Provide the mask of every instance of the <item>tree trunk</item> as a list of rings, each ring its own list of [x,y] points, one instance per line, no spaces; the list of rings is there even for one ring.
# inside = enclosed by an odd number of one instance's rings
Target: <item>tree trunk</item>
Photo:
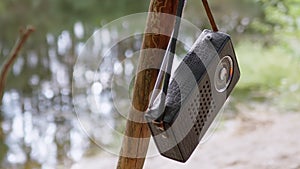
[[[159,70],[158,69],[162,61],[164,55],[164,51],[167,47],[174,24],[176,11],[177,10],[178,0],[151,0],[149,10],[150,13],[148,14],[147,23],[140,55],[139,64],[135,81],[132,104],[129,114],[119,159],[117,169],[142,169],[143,167],[148,148],[150,137],[150,132],[144,118],[144,114],[148,106],[149,98],[150,94],[154,87]],[[163,13],[170,14],[173,16],[167,15],[161,15]]]

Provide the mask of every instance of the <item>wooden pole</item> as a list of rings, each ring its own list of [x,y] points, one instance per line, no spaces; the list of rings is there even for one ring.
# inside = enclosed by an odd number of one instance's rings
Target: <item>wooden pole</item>
[[[150,132],[144,118],[144,114],[148,106],[149,98],[151,91],[153,90],[158,73],[158,69],[151,69],[148,67],[159,67],[162,61],[164,53],[162,52],[157,52],[158,49],[166,50],[170,37],[166,35],[170,35],[173,29],[178,2],[178,0],[151,0],[148,15],[146,28],[143,40],[137,73],[134,87],[132,105],[129,113],[119,159],[117,169],[142,169],[144,165],[145,159],[147,153],[150,137]],[[173,17],[162,15],[162,13],[171,14]],[[166,34],[159,34],[154,32],[163,32]],[[156,50],[147,50],[149,49],[156,49]]]

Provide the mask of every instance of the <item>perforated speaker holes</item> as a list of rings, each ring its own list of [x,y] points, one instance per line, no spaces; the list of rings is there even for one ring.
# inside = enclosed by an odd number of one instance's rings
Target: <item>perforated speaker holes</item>
[[[205,123],[210,116],[216,108],[215,103],[212,96],[212,93],[209,81],[207,79],[207,81],[198,87],[199,91],[199,92],[192,102],[188,104],[190,104],[188,110],[188,111],[193,122],[194,123],[193,128],[195,132],[198,136],[200,135]]]

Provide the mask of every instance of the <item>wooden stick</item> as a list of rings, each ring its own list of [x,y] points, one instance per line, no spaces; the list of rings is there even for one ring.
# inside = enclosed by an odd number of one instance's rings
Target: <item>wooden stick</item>
[[[143,167],[148,148],[150,136],[150,132],[144,118],[144,114],[148,106],[149,98],[150,94],[153,89],[159,70],[157,69],[142,69],[156,62],[155,65],[159,67],[162,61],[164,53],[159,53],[151,50],[147,52],[142,51],[140,55],[138,72],[135,81],[133,96],[132,106],[126,126],[125,133],[120,153],[117,169],[142,169]],[[158,30],[162,30],[158,32],[165,32],[170,36],[173,29],[178,2],[178,0],[151,0],[149,10],[149,14],[147,20],[147,24],[145,32],[149,32],[144,35],[142,47],[141,49],[166,49],[169,41],[170,37],[162,34],[150,33]],[[173,15],[172,19],[154,15],[157,14],[161,14],[165,13]]]
[[[15,45],[11,51],[10,55],[9,56],[3,65],[3,66],[0,73],[0,106],[1,104],[6,82],[7,76],[9,71],[17,58],[20,51],[24,45],[29,36],[35,29],[31,26],[27,26],[27,28],[26,29],[22,29],[21,28],[19,37],[20,36],[16,42]]]

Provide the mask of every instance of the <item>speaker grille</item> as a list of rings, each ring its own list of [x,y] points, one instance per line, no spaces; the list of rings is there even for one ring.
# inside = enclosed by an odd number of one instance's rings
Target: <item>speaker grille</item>
[[[194,99],[190,104],[188,110],[189,113],[194,125],[193,126],[194,132],[195,130],[196,135],[200,136],[202,129],[203,128],[205,123],[210,116],[212,114],[216,107],[215,104],[215,102],[212,96],[211,86],[209,82],[209,80],[208,80],[198,86],[199,92]]]

